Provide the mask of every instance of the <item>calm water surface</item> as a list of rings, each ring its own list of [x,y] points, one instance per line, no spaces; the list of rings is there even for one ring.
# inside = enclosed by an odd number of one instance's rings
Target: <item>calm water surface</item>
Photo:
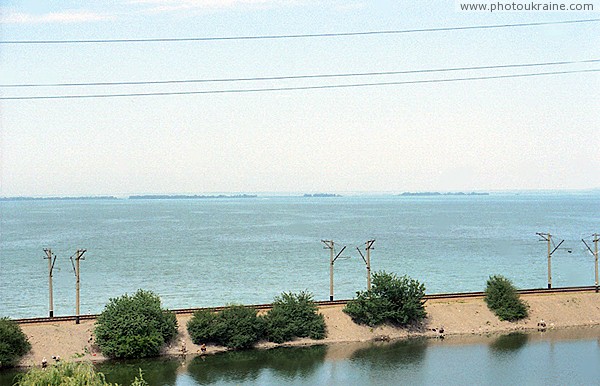
[[[163,359],[127,362],[113,362],[99,365],[99,370],[106,374],[107,380],[127,385],[142,370],[145,378],[152,386],[233,385],[476,385],[597,385],[600,381],[600,329],[591,329],[484,337],[448,338],[444,340],[417,340],[392,343],[369,343],[341,344],[303,348],[284,348],[227,353],[193,358],[170,360]],[[15,373],[0,373],[0,385],[10,385]]]
[[[185,200],[111,200],[0,202],[0,316],[19,317],[43,316],[47,314],[47,265],[42,248],[51,248],[58,256],[54,278],[55,315],[75,314],[75,278],[69,257],[79,248],[87,248],[86,260],[81,262],[81,313],[99,313],[110,298],[142,288],[157,292],[168,308],[223,305],[229,303],[265,303],[283,291],[311,290],[317,300],[327,299],[329,294],[329,256],[319,240],[330,239],[348,247],[344,255],[351,258],[337,261],[335,267],[335,298],[349,298],[366,286],[365,267],[355,248],[371,238],[377,239],[372,256],[372,270],[386,270],[409,275],[425,283],[428,292],[481,291],[489,274],[502,274],[512,279],[518,287],[546,287],[546,244],[538,241],[535,232],[550,232],[557,235],[572,252],[560,248],[553,257],[553,278],[555,286],[592,285],[594,280],[593,259],[579,239],[600,230],[600,193],[576,194],[493,194],[489,196],[400,197],[394,196],[323,198],[286,197],[262,197],[251,199]]]
[[[197,357],[184,363],[180,361],[161,362],[161,366],[155,366],[156,362],[143,362],[131,363],[126,366],[109,364],[101,366],[101,371],[105,371],[110,379],[126,383],[142,364],[152,385],[400,385],[596,385],[600,383],[600,329],[579,332],[571,330],[569,340],[560,334],[515,334],[482,338],[477,343],[464,343],[461,339],[400,341],[395,343],[373,343],[343,344],[302,348],[285,348],[263,351],[236,352],[204,357]]]

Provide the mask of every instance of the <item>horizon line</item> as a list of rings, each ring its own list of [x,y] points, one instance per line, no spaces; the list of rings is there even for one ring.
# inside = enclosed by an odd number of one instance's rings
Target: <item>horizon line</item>
[[[13,199],[57,199],[62,198],[77,199],[94,198],[98,199],[102,198],[109,199],[127,199],[138,196],[169,196],[173,197],[182,196],[206,198],[222,196],[236,196],[251,195],[259,197],[270,197],[274,196],[291,197],[301,196],[307,194],[325,194],[333,194],[351,196],[369,195],[382,196],[393,196],[405,193],[439,193],[443,194],[452,193],[488,193],[492,194],[513,193],[573,193],[600,192],[600,187],[592,188],[560,188],[556,189],[550,188],[510,189],[444,189],[436,190],[432,189],[414,190],[396,190],[370,191],[364,190],[352,191],[330,190],[332,191],[318,190],[294,191],[224,191],[196,192],[192,193],[186,192],[171,192],[163,193],[159,192],[147,193],[140,193],[84,194],[35,194],[31,195],[25,194],[0,196],[0,200]]]

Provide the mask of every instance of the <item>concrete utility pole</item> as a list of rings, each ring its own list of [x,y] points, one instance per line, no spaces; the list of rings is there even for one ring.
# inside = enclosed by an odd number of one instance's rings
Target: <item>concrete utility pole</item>
[[[78,249],[75,254],[75,263],[73,266],[76,278],[76,324],[80,324],[80,317],[79,319],[80,313],[80,260],[86,260],[82,257],[86,251],[85,249]],[[73,265],[73,256],[71,256],[71,261]]]
[[[48,266],[49,272],[48,270],[49,288],[49,317],[54,317],[53,302],[53,286],[52,281],[53,273],[53,269],[56,259],[56,255],[52,255],[51,249],[43,249],[46,254],[45,259],[48,259]]]
[[[600,239],[600,236],[597,232],[592,235],[593,239],[592,240],[594,244],[594,249],[593,251],[584,239],[582,239],[582,241],[590,252],[591,252],[594,257],[595,261],[595,282],[596,292],[599,292],[599,277],[598,256],[598,243]]]
[[[325,245],[324,249],[329,249],[330,251],[330,299],[328,300],[333,301],[334,297],[334,286],[333,282],[334,266],[334,262],[339,258],[341,254],[347,247],[345,246],[341,249],[337,255],[335,255],[334,244],[335,246],[334,240],[321,240]]]
[[[367,275],[367,290],[371,290],[371,273],[370,254],[370,250],[373,249],[373,245],[375,241],[374,239],[370,240],[369,240],[365,243],[366,247],[365,246],[366,252],[366,259],[365,257],[361,251],[359,247],[356,248],[366,265]]]
[[[564,241],[565,240],[561,240],[559,244],[553,249],[552,248],[552,241],[551,241],[553,236],[549,233],[543,233],[537,232],[536,234],[542,238],[544,240],[539,240],[542,241],[547,241],[548,251],[547,255],[548,263],[548,289],[552,288],[551,262],[551,257],[553,253],[557,250]]]

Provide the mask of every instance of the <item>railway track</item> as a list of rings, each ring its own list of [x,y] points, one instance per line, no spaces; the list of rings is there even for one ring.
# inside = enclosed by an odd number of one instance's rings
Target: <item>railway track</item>
[[[576,287],[566,287],[546,289],[526,289],[518,290],[519,294],[524,295],[555,294],[560,293],[587,292],[598,292],[598,288],[594,286],[578,286]],[[446,299],[448,300],[466,298],[484,298],[485,292],[467,292],[465,293],[445,293],[425,295],[424,299],[429,300]],[[45,317],[14,319],[15,323],[23,324],[46,323],[55,322],[76,321],[77,317],[73,315],[65,316]],[[207,307],[193,308],[175,309],[171,311],[178,315],[192,314],[197,311],[203,310],[220,311],[228,307],[226,306],[221,306],[217,307]],[[321,301],[314,302],[319,306],[345,305],[350,300],[344,299],[345,300]],[[273,304],[256,304],[245,306],[260,310],[267,310],[271,308]],[[99,314],[85,314],[79,316],[79,320],[95,320]]]

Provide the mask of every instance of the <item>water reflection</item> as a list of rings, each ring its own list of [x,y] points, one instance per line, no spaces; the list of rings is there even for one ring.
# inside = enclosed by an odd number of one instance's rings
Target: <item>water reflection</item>
[[[22,371],[15,369],[0,369],[0,385],[11,385],[15,384],[15,382],[17,375],[22,374],[23,371]]]
[[[142,370],[144,379],[148,382],[149,385],[160,386],[174,385],[176,382],[178,369],[181,363],[180,361],[173,359],[148,359],[144,360],[110,361],[102,363],[97,366],[97,370],[105,374],[107,382],[116,383],[123,385],[129,385],[139,373],[140,368]]]
[[[533,333],[527,334],[517,333],[501,336],[448,337],[444,340],[422,339],[392,342],[370,342],[338,344],[323,346],[230,352],[186,359],[150,359],[141,361],[109,362],[97,366],[98,370],[105,373],[108,381],[128,386],[141,368],[148,383],[153,386],[186,386],[211,384],[224,385],[332,385],[366,384],[371,385],[419,384],[428,385],[451,384],[528,384],[597,384],[600,377],[600,328],[595,328],[549,331],[543,334]],[[12,385],[14,371],[0,372],[0,385]]]
[[[426,339],[410,339],[391,343],[371,343],[366,347],[356,350],[349,358],[351,362],[363,367],[368,367],[375,370],[380,370],[407,367],[422,362],[425,357],[428,344]]]
[[[199,384],[207,384],[223,382],[242,383],[255,382],[264,371],[272,371],[277,378],[288,380],[308,378],[324,361],[327,350],[327,346],[314,346],[305,348],[279,348],[268,350],[241,351],[193,358],[188,367],[188,374]]]
[[[496,352],[503,353],[508,353],[517,351],[524,347],[528,343],[529,339],[529,335],[524,333],[517,332],[503,335],[495,339],[489,346],[491,350]]]

